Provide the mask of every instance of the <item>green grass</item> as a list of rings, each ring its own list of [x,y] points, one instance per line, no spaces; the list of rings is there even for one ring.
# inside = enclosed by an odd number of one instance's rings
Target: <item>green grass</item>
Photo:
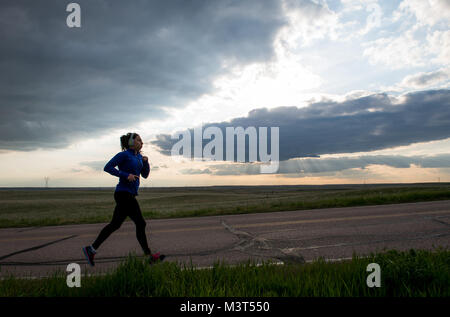
[[[138,200],[145,218],[155,219],[266,212],[341,207],[387,204],[450,199],[450,184],[446,183],[428,184],[386,185],[338,185],[316,186],[250,186],[163,188],[140,188]],[[113,197],[114,189],[52,189],[30,190],[10,190],[2,189],[0,193],[0,228],[95,223],[110,221],[115,204]]]
[[[212,269],[196,270],[192,266],[186,267],[171,262],[148,266],[142,258],[130,256],[115,270],[103,276],[82,276],[80,288],[67,288],[66,283],[66,273],[59,273],[52,277],[38,280],[27,280],[11,277],[0,281],[0,297],[19,296],[84,296],[163,297],[378,297],[382,296],[407,297],[448,297],[450,293],[450,251],[442,248],[432,250],[388,251],[364,257],[353,256],[352,260],[336,263],[326,262],[322,259],[306,264],[271,265],[267,263],[261,266],[255,266],[251,262],[233,267],[217,263]],[[381,288],[369,288],[365,282],[369,273],[366,269],[369,263],[378,263],[381,268]]]

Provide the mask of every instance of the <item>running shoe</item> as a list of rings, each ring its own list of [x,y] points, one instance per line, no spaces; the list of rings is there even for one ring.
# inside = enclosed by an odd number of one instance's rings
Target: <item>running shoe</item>
[[[159,253],[151,254],[149,257],[149,264],[155,264],[161,262],[165,259],[165,255],[161,254],[158,252]]]
[[[95,252],[93,251],[91,246],[87,246],[83,248],[83,252],[88,262],[91,266],[93,266],[95,265],[94,260]]]

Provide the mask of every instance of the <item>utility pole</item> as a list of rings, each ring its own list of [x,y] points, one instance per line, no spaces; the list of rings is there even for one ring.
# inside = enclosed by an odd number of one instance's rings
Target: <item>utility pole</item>
[[[45,178],[44,176],[45,184],[45,188],[48,188],[49,178],[47,175]]]

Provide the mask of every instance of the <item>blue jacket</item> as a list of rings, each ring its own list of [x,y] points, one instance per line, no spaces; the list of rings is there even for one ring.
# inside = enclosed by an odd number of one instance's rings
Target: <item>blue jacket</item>
[[[111,175],[119,177],[119,182],[116,187],[116,191],[126,191],[131,193],[134,195],[138,195],[138,189],[140,184],[139,179],[131,182],[127,179],[130,173],[138,176],[142,175],[142,177],[147,178],[150,172],[150,167],[148,162],[143,162],[141,153],[135,154],[134,150],[128,148],[128,150],[120,152],[113,157],[104,167],[104,171],[110,173]],[[118,166],[119,170],[114,167]]]

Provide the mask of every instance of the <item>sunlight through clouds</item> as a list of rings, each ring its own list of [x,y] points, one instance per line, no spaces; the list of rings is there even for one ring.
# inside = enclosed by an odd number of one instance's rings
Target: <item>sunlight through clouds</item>
[[[101,170],[102,163],[120,150],[119,136],[127,132],[137,132],[143,137],[145,153],[155,168],[150,181],[163,186],[192,184],[329,183],[349,182],[362,177],[372,181],[422,181],[439,177],[450,180],[450,172],[444,163],[437,167],[423,166],[412,156],[443,155],[450,150],[447,108],[450,82],[450,2],[446,0],[260,0],[189,2],[115,2],[109,7],[101,1],[79,1],[86,20],[76,34],[59,22],[64,5],[55,0],[46,10],[33,1],[7,0],[0,3],[0,43],[2,59],[0,66],[0,134],[1,186],[41,186],[44,176],[50,175],[52,184],[109,186],[116,182]],[[208,125],[224,126],[235,122],[256,125],[262,117],[264,124],[279,122],[281,141],[285,161],[319,153],[321,158],[304,158],[304,175],[257,175],[255,167],[247,163],[223,165],[201,162],[176,162],[153,146],[158,143],[170,144],[168,139],[157,139],[178,131]],[[355,164],[347,164],[355,157],[362,158]],[[331,168],[343,165],[350,166],[344,170]],[[408,111],[400,111],[409,99]],[[372,157],[371,165],[360,161]],[[399,167],[399,160],[412,164]]]

